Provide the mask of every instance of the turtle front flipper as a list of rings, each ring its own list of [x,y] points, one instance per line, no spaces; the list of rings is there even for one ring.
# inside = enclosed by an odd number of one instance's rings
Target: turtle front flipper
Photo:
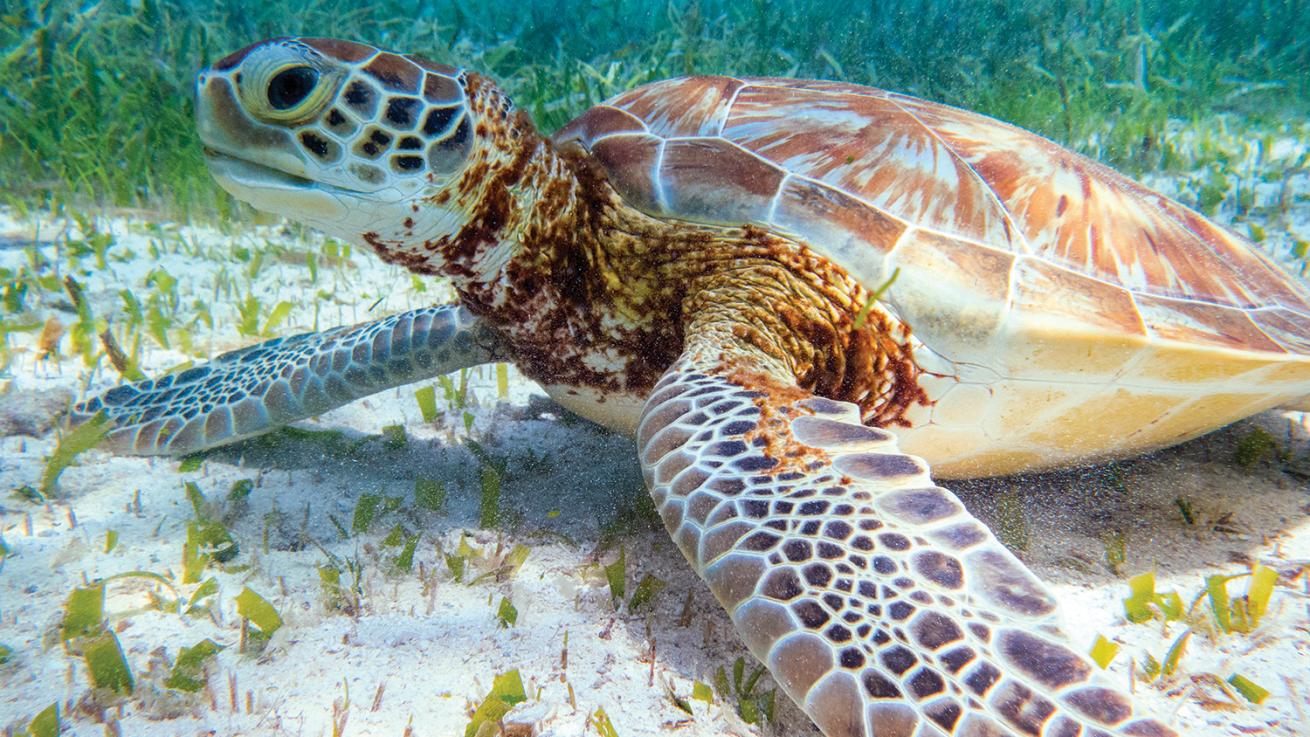
[[[275,339],[224,354],[209,363],[161,378],[117,386],[73,408],[68,422],[78,426],[101,413],[112,423],[102,447],[133,455],[179,455],[203,450],[267,432],[297,420],[316,415],[386,389],[495,360],[500,352],[499,337],[459,304],[419,309],[348,327]]]
[[[785,691],[831,737],[1014,736],[1175,735],[1167,726],[1140,713],[1125,694],[1110,686],[1089,658],[1072,649],[1055,623],[1056,601],[1043,585],[948,491],[933,484],[924,461],[900,452],[893,433],[861,424],[857,405],[812,396],[789,379],[716,348],[692,346],[659,382],[645,407],[638,435],[643,471],[668,532],[726,609],[751,651],[766,664]]]

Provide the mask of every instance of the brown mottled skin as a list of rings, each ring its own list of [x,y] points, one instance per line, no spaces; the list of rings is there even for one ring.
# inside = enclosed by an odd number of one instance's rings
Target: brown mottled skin
[[[860,404],[867,420],[879,424],[899,424],[910,405],[928,401],[918,386],[907,330],[875,305],[856,328],[857,317],[870,298],[866,290],[841,269],[799,243],[751,226],[731,228],[667,222],[635,211],[608,184],[605,173],[576,147],[556,148],[522,111],[511,112],[503,93],[484,76],[464,74],[468,106],[477,116],[475,157],[453,188],[439,190],[431,200],[466,210],[471,215],[459,233],[416,245],[366,232],[362,237],[383,259],[417,272],[451,277],[468,309],[496,324],[511,344],[526,374],[537,380],[644,396],[682,350],[683,314],[724,315],[726,309],[741,309],[733,343],[755,346],[800,378],[802,388]],[[511,259],[490,279],[477,266],[505,243],[518,244]],[[624,366],[610,371],[588,370],[578,358],[586,352],[619,356]]]
[[[421,244],[423,251],[364,236],[383,258],[421,273],[445,275],[458,287],[464,305],[502,330],[526,374],[540,381],[623,391],[644,396],[682,351],[683,332],[735,314],[734,328],[723,336],[734,345],[749,346],[777,362],[778,368],[800,377],[801,388],[862,405],[867,418],[880,424],[895,424],[910,403],[927,401],[913,381],[917,372],[909,352],[908,333],[875,307],[857,329],[856,319],[870,295],[839,268],[795,242],[750,226],[733,228],[674,223],[649,217],[626,206],[599,170],[576,150],[560,150],[537,132],[525,113],[504,114],[503,95],[480,75],[468,74],[466,89],[472,109],[481,113],[477,158],[462,177],[449,202],[470,212],[469,222],[455,235]],[[612,353],[626,361],[622,370],[599,372],[583,367],[578,358],[585,353]],[[477,266],[505,243],[519,244],[510,260],[489,280]],[[696,315],[687,327],[683,315]]]

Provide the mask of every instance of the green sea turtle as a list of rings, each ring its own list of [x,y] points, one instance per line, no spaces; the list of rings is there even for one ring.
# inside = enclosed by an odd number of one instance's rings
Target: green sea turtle
[[[423,309],[352,327],[266,342],[174,376],[117,387],[75,409],[75,422],[103,411],[112,421],[111,446],[132,454],[180,454],[239,440],[399,384],[494,360],[512,360],[566,408],[637,437],[641,466],[665,526],[780,685],[828,736],[1171,735],[1173,730],[1137,710],[1058,630],[1052,594],[931,476],[989,475],[1101,460],[1176,443],[1248,415],[1310,396],[1310,294],[1249,245],[1186,208],[1033,134],[973,113],[889,92],[836,82],[706,76],[651,83],[596,106],[548,139],[485,76],[347,41],[285,38],[258,42],[199,74],[196,117],[212,173],[235,197],[372,248],[383,259],[453,283],[460,304]]]

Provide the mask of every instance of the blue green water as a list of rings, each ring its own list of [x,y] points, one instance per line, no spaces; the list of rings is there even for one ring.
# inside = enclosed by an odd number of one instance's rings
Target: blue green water
[[[254,211],[214,185],[195,130],[195,72],[259,39],[290,35],[341,37],[481,72],[496,80],[544,132],[552,132],[591,106],[637,85],[687,74],[770,75],[850,81],[969,108],[1021,125],[1146,181],[1220,221],[1304,275],[1310,234],[1310,0],[1144,0],[827,2],[823,0],[557,0],[553,2],[349,0],[0,0],[0,397],[28,402],[0,442],[0,684],[0,729],[62,704],[65,725],[95,734],[116,707],[125,734],[186,732],[142,707],[182,647],[219,639],[212,690],[231,689],[220,723],[249,734],[268,733],[263,708],[311,715],[305,734],[332,733],[341,669],[390,677],[385,707],[355,710],[348,733],[400,734],[412,723],[457,735],[491,677],[559,659],[559,633],[542,623],[557,612],[574,634],[573,673],[588,673],[655,655],[649,620],[618,617],[598,567],[626,544],[632,589],[650,586],[659,621],[690,620],[696,595],[696,625],[659,628],[659,662],[684,696],[749,658],[727,619],[658,528],[630,441],[576,420],[503,365],[480,367],[374,396],[316,424],[198,460],[145,462],[91,450],[52,480],[59,411],[140,372],[178,376],[227,349],[450,301],[449,285],[383,264],[362,243],[345,243]],[[1166,584],[1191,598],[1204,576],[1240,574],[1248,560],[1274,560],[1305,518],[1306,435],[1274,414],[1266,415],[1143,463],[963,485],[967,504],[1017,550],[1029,547],[1041,574],[1097,581],[1113,611],[1074,610],[1075,621],[1118,639],[1124,574],[1153,569],[1188,579]],[[97,712],[80,654],[51,646],[70,591],[113,574],[177,609],[110,599],[109,615],[145,697]],[[1266,709],[1214,716],[1190,702],[1180,728],[1216,720],[1292,724],[1298,695],[1266,665],[1291,663],[1305,644],[1300,622],[1223,665],[1277,690]],[[579,683],[582,707],[562,716],[574,734],[603,705],[626,737],[652,720],[627,699],[651,694],[657,721],[683,720],[682,707],[647,682],[645,667],[626,681]],[[248,585],[287,614],[287,629],[262,659],[257,621],[250,651],[236,603]],[[466,607],[456,596],[466,562],[471,580],[494,574],[499,600]],[[501,564],[531,545],[529,567],[511,589]],[[1164,654],[1177,633],[1171,630],[1118,660]],[[215,548],[239,542],[235,560],[197,558],[196,538]],[[544,699],[564,712],[575,695],[552,676]],[[1197,638],[1183,672],[1198,672],[1216,646]],[[357,703],[384,700],[377,680],[357,687]],[[519,630],[502,621],[511,593],[524,613]],[[220,724],[198,695],[195,722]],[[256,708],[238,709],[237,674]],[[711,623],[728,646],[705,647]],[[466,554],[463,531],[484,528]],[[1142,687],[1143,699],[1174,698]]]
[[[1166,121],[1230,114],[1275,125],[1303,119],[1310,93],[1310,2],[1299,0],[1250,1],[1100,0],[1022,2],[935,0],[854,3],[784,0],[778,2],[585,0],[543,2],[267,1],[136,0],[87,4],[64,0],[8,0],[0,16],[0,192],[21,200],[70,199],[118,205],[165,205],[204,212],[228,208],[209,182],[190,129],[191,77],[198,68],[258,39],[281,35],[321,35],[354,39],[486,72],[498,80],[545,130],[553,130],[595,102],[642,82],[689,73],[761,74],[847,80],[892,89],[981,111],[1032,129],[1135,173],[1189,164],[1171,160]]]

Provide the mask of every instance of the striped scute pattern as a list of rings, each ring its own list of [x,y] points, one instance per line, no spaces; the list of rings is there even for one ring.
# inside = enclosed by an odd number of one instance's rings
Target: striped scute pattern
[[[979,275],[979,284],[1007,289],[1024,278],[1017,268],[1064,271],[1123,294],[1087,319],[1122,326],[1131,334],[1241,350],[1301,354],[1310,347],[1310,293],[1245,241],[1184,206],[1037,135],[978,114],[877,89],[834,82],[758,78],[692,77],[655,83],[625,93],[586,112],[555,135],[558,145],[579,145],[595,157],[625,200],[649,214],[709,223],[756,224],[795,237],[828,256],[869,287],[887,278],[886,257],[904,243],[935,239],[1007,256],[1002,272]]]

